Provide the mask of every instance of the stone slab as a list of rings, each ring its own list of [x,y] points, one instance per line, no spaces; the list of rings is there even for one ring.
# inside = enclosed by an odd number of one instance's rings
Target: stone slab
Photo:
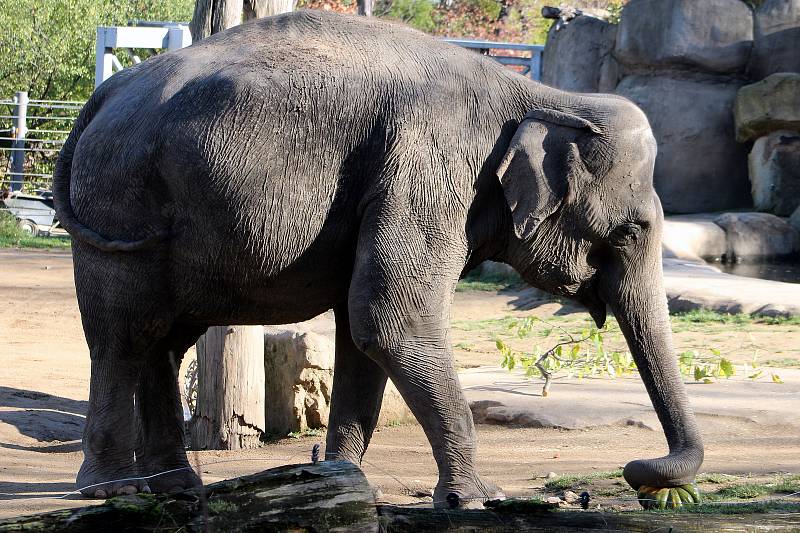
[[[603,426],[634,425],[659,431],[662,431],[643,384],[637,375],[623,378],[563,379],[554,380],[547,398],[541,396],[542,378],[528,379],[519,370],[512,373],[498,367],[481,367],[460,372],[459,377],[476,423],[508,425],[522,427],[546,427],[572,430]],[[800,370],[780,369],[779,373],[785,384],[773,384],[768,377],[755,381],[737,376],[711,384],[687,383],[687,388],[692,406],[698,418],[713,417],[718,419],[733,418],[752,423],[767,425],[786,425],[800,430],[800,418],[797,413],[800,390]]]
[[[779,282],[736,276],[723,273],[709,264],[676,259],[664,259],[664,284],[671,313],[699,309],[708,309],[720,312],[757,314],[771,316],[800,316],[800,284]]]
[[[725,231],[714,222],[715,214],[695,214],[670,216],[665,218],[662,240],[664,257],[696,261],[707,260],[719,260],[725,253],[727,248]]]

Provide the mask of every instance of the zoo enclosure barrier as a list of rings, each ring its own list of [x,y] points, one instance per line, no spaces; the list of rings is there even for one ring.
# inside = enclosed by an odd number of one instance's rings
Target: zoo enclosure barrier
[[[0,100],[0,191],[2,195],[0,210],[8,211],[18,219],[21,228],[33,234],[49,232],[54,226],[54,211],[52,205],[52,186],[53,172],[58,154],[70,131],[84,102],[29,99],[27,92],[21,91],[16,93],[12,99]]]

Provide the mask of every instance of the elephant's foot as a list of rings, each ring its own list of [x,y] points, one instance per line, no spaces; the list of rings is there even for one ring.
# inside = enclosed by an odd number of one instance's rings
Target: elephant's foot
[[[147,482],[153,493],[170,493],[179,492],[191,488],[201,486],[202,482],[200,478],[188,464],[187,465],[167,466],[160,466],[156,468],[151,467],[146,470],[140,469],[141,475],[147,478]]]
[[[492,484],[484,482],[479,476],[475,475],[473,477],[463,478],[440,479],[434,491],[433,497],[434,501],[434,507],[441,508],[460,508],[464,509],[475,508],[484,508],[483,503],[488,500],[505,499],[504,493],[497,487]]]
[[[81,494],[87,497],[104,499],[116,496],[129,495],[143,492],[147,493],[151,492],[148,482],[137,474],[133,464],[128,465],[124,468],[117,468],[111,469],[102,467],[95,462],[87,459],[83,462],[76,479],[76,483]]]
[[[701,497],[698,489],[696,483],[691,483],[676,487],[664,487],[664,488],[645,486],[640,486],[638,490],[638,499],[641,505],[646,509],[677,509],[687,505],[692,505],[701,503]]]

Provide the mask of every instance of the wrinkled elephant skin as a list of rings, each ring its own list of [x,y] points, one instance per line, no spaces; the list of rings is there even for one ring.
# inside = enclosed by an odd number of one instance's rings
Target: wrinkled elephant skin
[[[179,489],[199,482],[186,459],[176,370],[184,353],[210,325],[287,323],[305,320],[333,307],[337,323],[335,378],[326,457],[360,462],[374,429],[387,376],[391,378],[424,429],[439,468],[435,504],[467,504],[500,494],[476,474],[474,424],[454,368],[447,318],[458,277],[486,259],[514,266],[531,285],[583,302],[601,325],[609,306],[617,316],[662,423],[671,452],[667,457],[629,463],[624,475],[634,488],[676,487],[690,482],[702,461],[703,447],[674,361],[660,263],[661,206],[651,183],[656,146],[645,116],[627,100],[614,96],[569,94],[540,85],[488,59],[404,27],[323,12],[303,11],[248,23],[117,73],[97,89],[83,110],[58,159],[54,187],[58,218],[72,235],[77,295],[92,362],[89,408],[83,443],[85,457],[76,482],[90,496]],[[151,481],[123,479],[172,471]]]

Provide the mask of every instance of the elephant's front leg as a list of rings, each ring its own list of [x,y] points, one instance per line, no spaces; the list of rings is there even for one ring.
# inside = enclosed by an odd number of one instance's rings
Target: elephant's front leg
[[[356,464],[360,464],[378,420],[387,378],[386,374],[381,367],[357,348],[353,342],[347,305],[341,305],[334,309],[336,320],[336,346],[334,380],[326,446],[326,460],[346,460]]]
[[[472,505],[500,495],[497,488],[483,481],[475,470],[476,438],[471,411],[462,392],[454,366],[449,337],[449,306],[465,252],[458,236],[434,243],[408,229],[408,224],[382,222],[362,229],[355,270],[351,285],[349,303],[351,328],[356,345],[385,370],[422,426],[429,441],[438,467],[439,478],[434,493],[434,504],[439,507]]]

